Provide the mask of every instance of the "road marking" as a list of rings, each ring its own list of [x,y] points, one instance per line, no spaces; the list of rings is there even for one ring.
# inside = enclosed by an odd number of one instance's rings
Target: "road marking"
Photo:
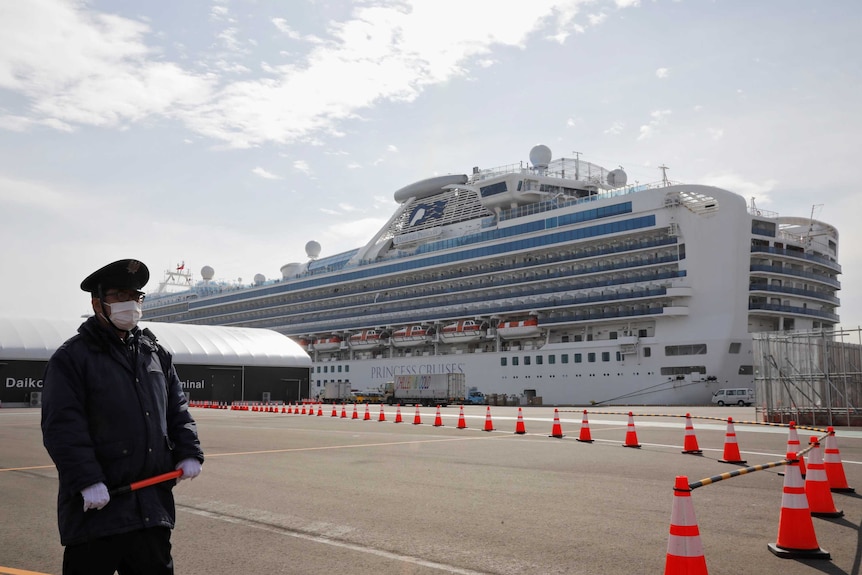
[[[459,575],[488,575],[487,572],[476,571],[396,553],[317,535],[310,534],[289,528],[263,523],[250,519],[183,505],[176,505],[180,510],[203,517],[220,521],[236,524],[277,534],[367,554],[374,555],[387,559],[439,570],[448,573]]]
[[[0,566],[0,575],[51,575],[46,573],[15,569],[13,568]]]

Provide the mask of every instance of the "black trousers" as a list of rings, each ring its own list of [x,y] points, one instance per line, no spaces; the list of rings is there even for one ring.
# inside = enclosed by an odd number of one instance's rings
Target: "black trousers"
[[[63,575],[113,575],[116,571],[120,575],[173,575],[174,571],[170,544],[171,530],[165,527],[154,527],[106,537],[80,544],[67,546],[64,553],[63,566]]]

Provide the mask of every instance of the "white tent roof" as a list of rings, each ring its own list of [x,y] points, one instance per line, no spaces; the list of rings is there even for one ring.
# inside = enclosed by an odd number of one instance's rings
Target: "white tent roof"
[[[173,324],[154,322],[140,322],[140,328],[149,327],[164,347],[174,355],[174,363],[188,365],[229,365],[293,367],[311,367],[311,360],[307,353],[293,340],[273,330],[250,328]],[[0,359],[33,360],[47,360],[60,345],[75,334],[83,319],[0,318]]]

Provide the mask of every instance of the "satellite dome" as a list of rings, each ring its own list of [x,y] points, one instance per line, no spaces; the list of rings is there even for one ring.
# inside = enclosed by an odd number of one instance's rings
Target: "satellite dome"
[[[257,285],[262,285],[266,280],[265,275],[259,273],[254,275],[254,284]]]
[[[546,145],[536,145],[531,149],[529,157],[532,165],[537,168],[547,168],[552,158],[552,152]]]
[[[200,272],[201,276],[205,281],[209,281],[213,279],[214,275],[214,269],[209,266],[204,266]]]
[[[627,174],[621,169],[615,169],[608,173],[607,178],[607,182],[612,188],[616,188],[621,187],[626,185],[627,181]]]
[[[291,279],[296,277],[301,274],[302,270],[302,264],[294,262],[283,265],[280,269],[283,279]]]
[[[319,257],[321,250],[321,246],[317,241],[313,241],[313,240],[306,243],[305,248],[306,253],[308,257],[313,259]]]

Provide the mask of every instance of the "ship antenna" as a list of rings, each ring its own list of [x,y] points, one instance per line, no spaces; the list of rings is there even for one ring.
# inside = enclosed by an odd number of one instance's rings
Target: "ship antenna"
[[[662,170],[663,176],[662,178],[663,186],[666,187],[669,185],[666,172],[669,168],[663,164],[658,167]]]
[[[575,174],[575,180],[579,180],[579,157],[581,153],[576,151],[571,152],[575,155],[576,162],[575,167],[576,176]]]

